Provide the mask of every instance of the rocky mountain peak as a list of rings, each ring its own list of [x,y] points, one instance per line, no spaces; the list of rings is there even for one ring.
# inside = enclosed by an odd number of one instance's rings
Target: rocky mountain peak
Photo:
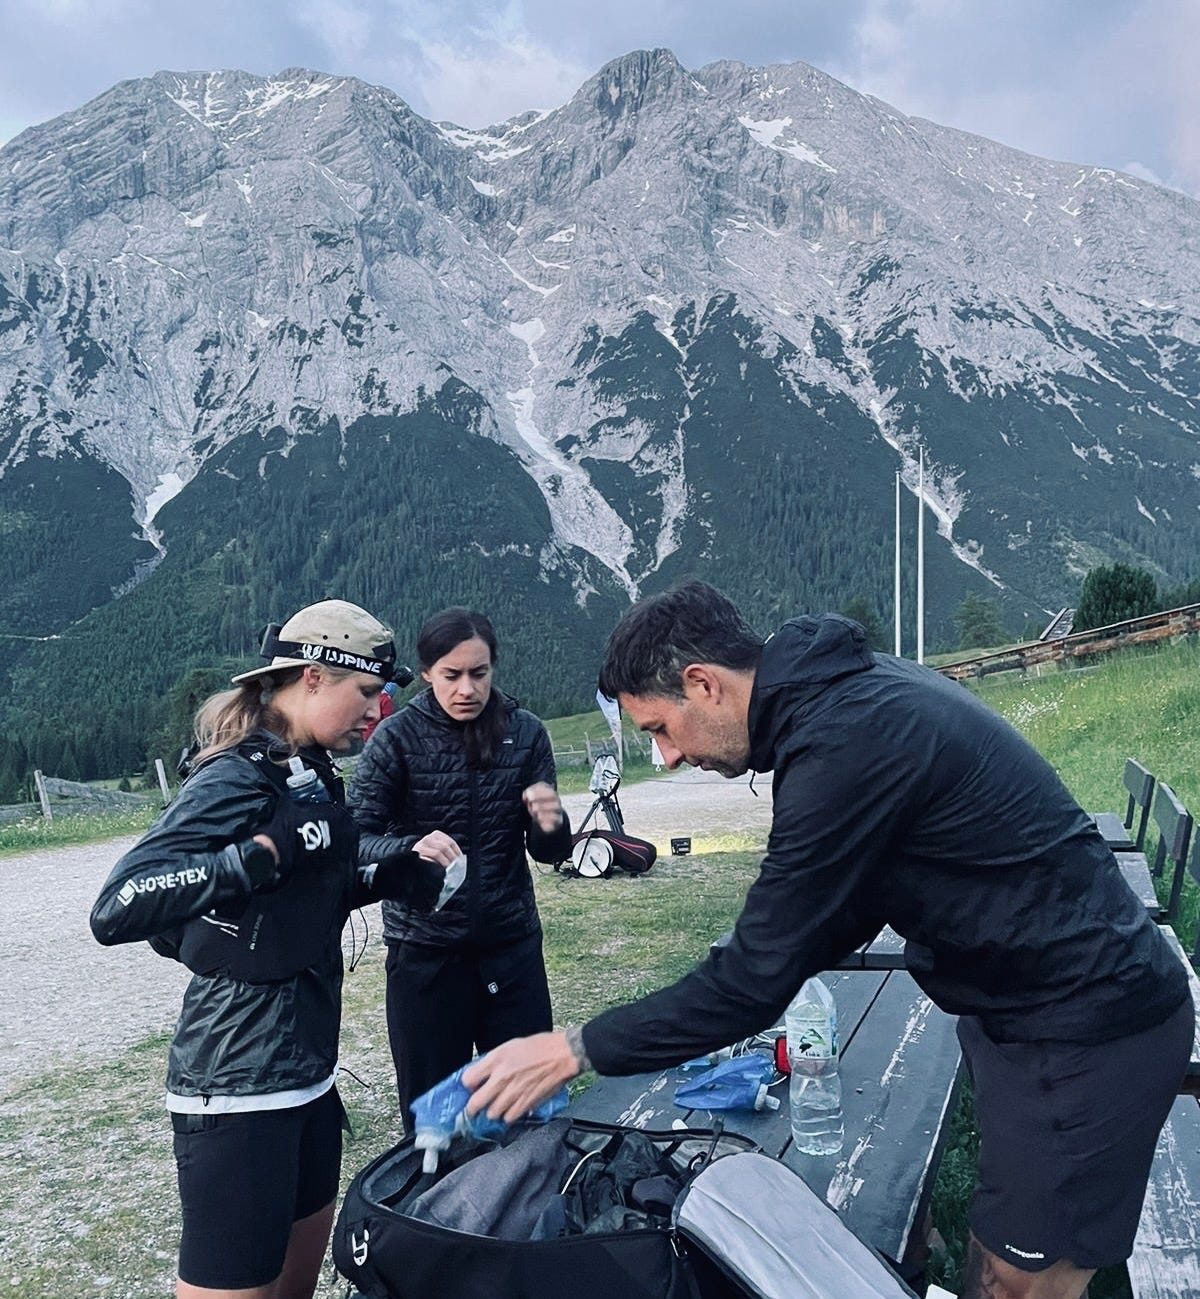
[[[120,86],[0,150],[0,492],[67,455],[103,467],[127,486],[129,523],[159,555],[174,544],[167,523],[222,480],[268,485],[324,438],[338,438],[340,473],[354,461],[346,430],[436,418],[497,452],[545,511],[543,534],[524,556],[542,580],[567,582],[579,601],[630,595],[738,550],[749,528],[797,538],[813,520],[782,495],[764,525],[749,492],[772,498],[785,471],[798,501],[835,500],[847,526],[865,536],[898,471],[911,488],[922,447],[947,571],[1025,608],[1061,606],[1090,554],[1141,561],[1181,577],[1183,543],[1200,529],[1194,497],[1200,369],[1200,211],[1194,202],[1118,173],[1031,157],[993,142],[908,117],[804,64],[754,68],[723,61],[689,73],[668,50],[635,51],[602,67],[566,105],[478,131],[428,122],[391,91],[300,67],[263,78],[242,72],[165,72]],[[863,566],[856,555],[800,561],[829,597]],[[495,489],[477,481],[459,504],[469,533],[471,502]]]

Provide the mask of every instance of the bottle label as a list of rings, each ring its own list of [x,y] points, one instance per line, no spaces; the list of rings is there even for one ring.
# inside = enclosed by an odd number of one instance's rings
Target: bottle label
[[[813,1059],[826,1059],[835,1057],[838,1053],[836,1024],[824,1022],[819,1024],[814,1023],[806,1024],[795,1042],[789,1040],[788,1046],[789,1056]]]

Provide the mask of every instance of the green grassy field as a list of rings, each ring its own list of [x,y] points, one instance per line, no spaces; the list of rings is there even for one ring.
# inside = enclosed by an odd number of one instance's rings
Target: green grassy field
[[[1086,809],[1124,812],[1126,796],[1121,780],[1125,760],[1132,756],[1170,786],[1189,810],[1200,817],[1200,642],[1183,640],[1171,644],[1109,656],[1086,668],[1054,671],[1041,676],[1008,674],[983,681],[979,695],[1014,723],[1058,771],[1066,785]],[[1186,948],[1194,941],[1200,899],[1189,881],[1176,929]],[[1157,838],[1151,825],[1147,843],[1151,849]]]

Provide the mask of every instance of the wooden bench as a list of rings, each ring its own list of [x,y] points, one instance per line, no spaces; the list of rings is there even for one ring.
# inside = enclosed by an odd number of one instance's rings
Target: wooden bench
[[[1200,836],[1194,836],[1188,868],[1188,874],[1200,885]],[[1192,963],[1200,962],[1200,924],[1198,922],[1196,936],[1191,956]]]
[[[782,1159],[833,1206],[859,1237],[897,1263],[908,1280],[918,1279],[927,1256],[926,1223],[928,1203],[960,1082],[960,1056],[954,1018],[936,1009],[904,970],[836,971],[822,976],[836,998],[842,1047],[841,1070],[846,1141],[840,1156],[805,1157],[792,1147],[786,1082],[771,1089],[782,1100],[779,1111],[723,1113],[726,1128],[751,1137],[770,1155]],[[717,1116],[707,1111],[683,1110],[672,1103],[675,1087],[696,1073],[675,1068],[626,1078],[602,1078],[572,1103],[568,1112],[579,1117],[661,1130],[678,1124],[710,1128]]]
[[[1173,929],[1168,925],[1163,925],[1160,931],[1186,970],[1194,1008],[1195,1028],[1191,1057],[1182,1090],[1200,1097],[1200,981],[1179,940]]]
[[[1196,1299],[1200,1294],[1200,1104],[1188,1095],[1176,1100],[1157,1146],[1133,1252],[1127,1265],[1133,1299]]]
[[[1144,766],[1132,759],[1126,759],[1123,775],[1123,784],[1127,792],[1127,804],[1124,817],[1112,812],[1090,813],[1109,848],[1115,852],[1143,851],[1155,782],[1155,778]],[[1132,840],[1130,834],[1137,816],[1137,830]]]
[[[1155,879],[1162,879],[1168,860],[1173,867],[1168,900],[1165,910],[1165,920],[1173,920],[1177,914],[1193,827],[1193,818],[1168,785],[1160,781],[1153,797],[1152,815],[1158,831],[1158,840],[1151,870]]]

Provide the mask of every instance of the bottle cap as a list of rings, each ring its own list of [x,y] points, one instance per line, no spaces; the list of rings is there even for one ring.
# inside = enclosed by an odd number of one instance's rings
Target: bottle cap
[[[414,1136],[414,1147],[423,1151],[422,1168],[423,1173],[432,1173],[437,1171],[440,1151],[448,1147],[450,1137],[432,1129],[418,1129]]]
[[[765,1083],[759,1087],[755,1102],[754,1108],[757,1112],[765,1109],[769,1111],[779,1110],[781,1102],[778,1098],[770,1094]]]

